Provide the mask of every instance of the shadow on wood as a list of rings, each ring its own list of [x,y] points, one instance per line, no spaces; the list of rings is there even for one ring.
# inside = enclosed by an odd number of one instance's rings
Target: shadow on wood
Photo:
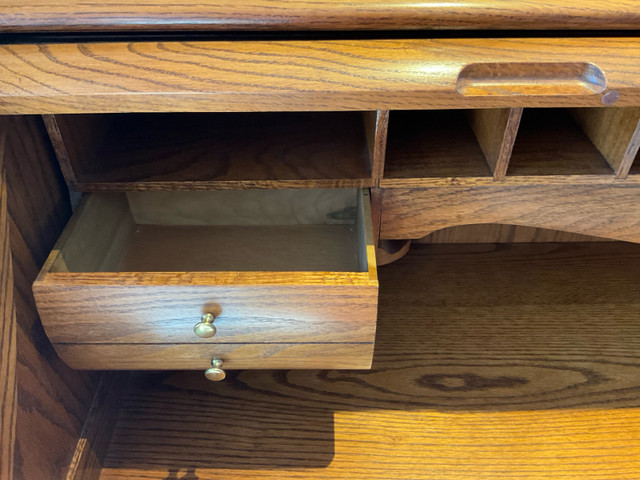
[[[408,257],[380,270],[381,286],[379,323],[372,371],[232,371],[224,383],[207,382],[200,371],[137,375],[129,385],[101,479],[140,478],[251,478],[258,474],[283,478],[332,472],[340,478],[340,465],[383,448],[399,449],[399,456],[413,449],[429,448],[429,442],[462,443],[485,444],[469,438],[485,428],[501,442],[516,442],[508,429],[516,427],[526,441],[546,446],[550,432],[575,428],[581,431],[570,442],[593,441],[606,450],[609,428],[616,440],[639,432],[617,424],[640,408],[640,324],[636,321],[640,313],[640,245],[609,243],[490,245],[415,245]],[[398,459],[388,459],[399,478],[405,478]],[[584,437],[602,423],[594,438]],[[570,468],[559,460],[553,468]],[[430,462],[421,452],[421,465]],[[368,467],[357,460],[358,469]]]

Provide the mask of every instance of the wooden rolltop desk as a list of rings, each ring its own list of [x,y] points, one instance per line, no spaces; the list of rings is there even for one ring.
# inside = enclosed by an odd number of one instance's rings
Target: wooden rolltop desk
[[[1,333],[1,478],[33,480],[380,478],[637,478],[640,474],[640,276],[640,96],[640,2],[628,1],[320,1],[85,2],[0,1]],[[476,234],[497,227],[518,243],[486,243]]]

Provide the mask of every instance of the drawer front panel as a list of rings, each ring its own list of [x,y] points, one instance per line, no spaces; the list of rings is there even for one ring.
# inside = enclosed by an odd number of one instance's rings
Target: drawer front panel
[[[5,66],[0,92],[0,114],[14,114],[191,111],[269,111],[406,109],[538,106],[558,107],[565,106],[640,105],[640,38],[551,38],[445,39],[225,42],[161,42],[24,45],[13,45],[0,51],[0,64]]]
[[[213,358],[223,359],[225,370],[244,369],[367,369],[371,367],[374,345],[370,343],[315,344],[230,344],[208,345],[149,345],[131,344],[109,345],[66,344],[56,345],[56,350],[62,359],[72,367],[80,369],[139,369],[165,370],[170,369],[208,369]]]
[[[36,300],[48,335],[53,343],[158,343],[333,342],[370,342],[374,341],[377,307],[377,286],[313,285],[161,286],[134,285],[130,286],[62,286],[53,284],[42,284],[35,287]],[[216,318],[214,322],[217,331],[214,337],[204,339],[195,335],[193,328],[203,313],[212,313]]]

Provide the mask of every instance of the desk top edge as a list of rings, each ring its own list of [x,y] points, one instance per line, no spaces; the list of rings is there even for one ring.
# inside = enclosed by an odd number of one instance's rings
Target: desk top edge
[[[102,2],[54,0],[0,0],[0,33],[143,31],[276,31],[423,30],[448,29],[458,30],[511,29],[530,30],[551,29],[590,30],[637,29],[640,24],[640,2],[632,0],[584,0],[578,3],[572,0],[460,0],[448,2],[397,0],[256,0],[252,2],[232,0],[205,0],[195,3],[184,0],[151,0],[144,2],[136,0],[106,0]]]

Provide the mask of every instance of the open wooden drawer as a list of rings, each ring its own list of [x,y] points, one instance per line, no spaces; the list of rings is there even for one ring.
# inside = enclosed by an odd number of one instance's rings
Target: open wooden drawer
[[[85,197],[34,284],[35,298],[45,329],[60,356],[74,368],[99,369],[196,369],[209,367],[213,358],[221,358],[227,368],[370,368],[377,315],[377,280],[368,189],[302,190],[96,193]]]

